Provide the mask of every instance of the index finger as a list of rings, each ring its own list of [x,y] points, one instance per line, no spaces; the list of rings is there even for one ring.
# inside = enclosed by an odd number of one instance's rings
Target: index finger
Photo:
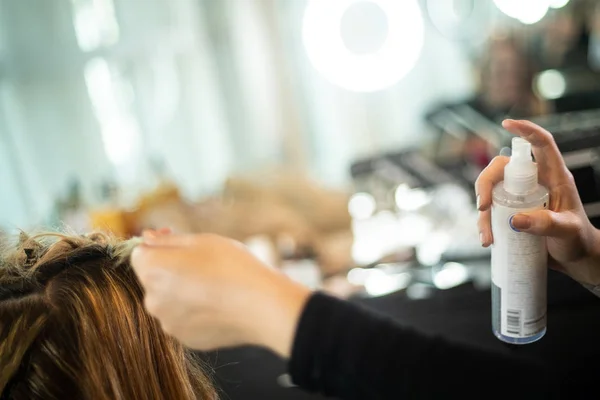
[[[550,187],[556,186],[570,182],[569,176],[566,165],[551,133],[530,121],[522,120],[512,120],[508,119],[502,122],[502,126],[510,132],[519,136],[531,143],[535,160],[538,165],[541,180]]]

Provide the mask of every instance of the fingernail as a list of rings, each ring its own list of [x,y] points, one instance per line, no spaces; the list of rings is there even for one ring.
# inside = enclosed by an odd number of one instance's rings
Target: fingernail
[[[486,238],[483,232],[482,231],[479,235],[479,239],[482,246],[485,247],[487,243],[486,240]]]
[[[510,223],[512,228],[518,231],[521,231],[526,230],[530,228],[532,224],[532,221],[530,217],[526,215],[515,215],[510,219]]]
[[[477,195],[476,200],[476,204],[477,210],[481,211],[481,200],[480,195]]]
[[[502,156],[510,157],[512,153],[512,152],[511,148],[507,147],[503,147],[500,151],[499,155]]]

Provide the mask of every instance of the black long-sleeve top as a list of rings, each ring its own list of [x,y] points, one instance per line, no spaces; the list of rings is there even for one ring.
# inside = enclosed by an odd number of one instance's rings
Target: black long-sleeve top
[[[291,377],[295,384],[308,391],[315,392],[345,400],[410,399],[438,398],[442,399],[469,398],[535,399],[560,398],[561,379],[551,368],[529,359],[523,359],[489,352],[449,342],[443,339],[424,335],[403,326],[391,319],[368,310],[358,305],[336,299],[320,293],[315,293],[306,304],[298,325],[289,366]]]

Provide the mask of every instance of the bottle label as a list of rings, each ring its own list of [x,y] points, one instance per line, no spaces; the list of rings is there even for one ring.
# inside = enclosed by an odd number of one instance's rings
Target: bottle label
[[[537,208],[523,209],[518,209],[506,207],[495,204],[492,209],[492,223],[494,242],[492,253],[492,276],[493,290],[495,291],[494,318],[499,319],[500,334],[514,338],[525,338],[536,335],[546,327],[547,253],[545,238],[517,231],[511,225],[512,217],[518,213],[537,210],[545,208],[545,204]]]

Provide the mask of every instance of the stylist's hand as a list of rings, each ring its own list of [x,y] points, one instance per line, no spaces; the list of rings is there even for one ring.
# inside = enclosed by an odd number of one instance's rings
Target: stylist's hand
[[[164,330],[192,349],[206,350],[248,344],[265,346],[285,357],[290,353],[297,323],[305,303],[310,295],[308,289],[293,282],[280,273],[265,266],[238,242],[214,235],[203,234],[193,235],[167,235],[154,233],[145,235],[144,243],[136,248],[132,256],[132,265],[145,290],[145,304],[149,312],[159,320]]]
[[[549,209],[516,215],[513,219],[513,226],[520,231],[547,237],[547,244],[552,267],[562,271],[581,283],[596,285],[600,284],[599,233],[590,223],[585,213],[572,175],[566,166],[551,133],[529,121],[504,120],[503,127],[512,133],[518,135],[531,143],[535,159],[538,165],[540,183],[548,188],[550,193]],[[476,192],[478,201],[480,238],[483,246],[488,247],[493,243],[491,220],[492,191],[494,186],[503,179],[504,168],[509,161],[509,157],[497,156],[481,174],[476,183]]]

